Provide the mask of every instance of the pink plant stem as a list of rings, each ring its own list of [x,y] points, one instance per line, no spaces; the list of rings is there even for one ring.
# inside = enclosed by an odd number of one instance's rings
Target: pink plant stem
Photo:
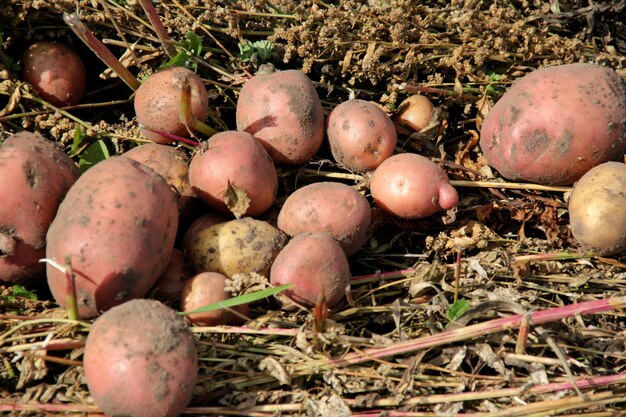
[[[359,284],[378,281],[382,279],[389,278],[396,278],[408,275],[416,271],[414,268],[409,268],[409,269],[380,273],[364,275],[360,276],[355,276],[351,278],[351,284]]]
[[[168,56],[172,59],[176,54],[176,50],[173,44],[173,42],[161,20],[151,0],[138,0],[147,16],[164,48]]]
[[[514,316],[491,320],[486,322],[455,329],[451,329],[437,334],[417,339],[400,342],[390,346],[378,348],[372,348],[350,354],[330,360],[330,364],[334,366],[348,366],[358,364],[372,360],[398,355],[411,353],[436,346],[475,338],[500,331],[515,329],[519,328],[525,318],[524,313]],[[533,312],[529,316],[530,323],[536,325],[555,321],[581,314],[592,314],[626,307],[626,297],[617,297],[619,298],[598,300],[580,303]]]

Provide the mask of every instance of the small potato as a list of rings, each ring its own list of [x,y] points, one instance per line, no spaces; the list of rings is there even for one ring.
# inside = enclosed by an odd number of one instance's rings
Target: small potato
[[[134,101],[134,106],[136,117],[144,135],[148,139],[158,143],[169,143],[173,140],[152,130],[158,130],[184,137],[189,137],[189,128],[180,119],[180,109],[181,95],[184,79],[189,82],[191,93],[191,112],[194,118],[204,122],[208,114],[208,93],[200,77],[190,70],[182,67],[170,67],[155,73],[148,77],[137,90]]]
[[[360,171],[373,170],[386,159],[392,155],[397,142],[397,133],[393,122],[385,112],[374,104],[364,100],[354,99],[341,103],[335,107],[329,115],[327,123],[327,135],[333,157],[340,164],[354,171]]]
[[[334,182],[320,182],[307,185],[297,190],[288,197],[280,211],[277,221],[278,228],[291,236],[306,232],[327,232],[341,244],[347,256],[351,256],[363,246],[367,239],[367,233],[371,220],[371,212],[369,204],[365,197],[348,185]]]
[[[395,121],[398,125],[405,126],[416,132],[419,132],[429,126],[433,115],[434,107],[432,103],[426,96],[415,94],[404,100],[400,105],[394,117]]]
[[[31,132],[22,132],[11,136],[0,146],[0,281],[17,284],[30,284],[42,277],[46,265],[38,261],[45,256],[46,234],[50,225],[56,214],[59,205],[72,185],[79,176],[79,171],[75,163],[59,148],[53,142]]]
[[[34,87],[41,97],[48,102],[56,106],[64,106],[76,104],[82,99],[86,84],[86,73],[84,65],[81,59],[71,48],[55,42],[39,41],[29,46],[24,53],[22,59],[23,79]]]
[[[214,225],[202,230],[197,231],[194,238],[188,243],[184,250],[196,273],[205,272],[218,272],[230,278],[237,273],[244,273],[255,272],[268,277],[270,267],[277,254],[286,242],[287,238],[282,232],[266,222],[249,218],[243,218]]]
[[[270,281],[274,285],[296,284],[292,288],[282,293],[288,298],[310,308],[323,299],[329,308],[336,306],[345,296],[351,275],[347,258],[341,246],[328,233],[303,233],[293,237],[277,256],[271,268]]]
[[[225,280],[228,278],[222,274],[214,272],[203,272],[193,277],[187,281],[181,296],[181,307],[182,311],[187,312],[212,304],[226,300],[230,298],[225,289]],[[187,314],[187,316],[194,325],[205,326],[210,326],[234,324],[238,324],[242,322],[242,317],[225,308],[208,312]],[[246,303],[232,308],[234,310],[245,317],[249,312],[249,307]]]
[[[84,351],[84,371],[88,387],[95,404],[105,413],[110,416],[155,417],[178,417],[190,402],[196,382],[198,370],[195,340],[183,318],[170,308],[155,300],[135,299],[114,307],[98,318],[90,328]]]
[[[411,219],[423,218],[442,210],[447,210],[456,206],[459,198],[457,192],[449,183],[446,173],[437,165],[427,158],[416,154],[406,153],[392,156],[381,164],[374,172],[370,186],[372,196],[378,206],[388,213],[402,218]]]
[[[119,156],[98,163],[86,171],[70,189],[47,233],[46,257],[64,266],[69,259],[75,278],[76,296],[79,315],[83,318],[95,317],[101,312],[130,299],[143,297],[164,271],[170,259],[177,231],[178,213],[175,195],[164,179],[153,170],[136,161]],[[66,275],[51,265],[47,265],[48,285],[59,306],[66,307]]]
[[[276,163],[299,164],[307,162],[318,150],[323,142],[324,130],[324,113],[318,96],[313,84],[306,75],[296,70],[288,70],[254,75],[241,89],[236,108],[236,118],[237,130],[248,132],[261,142]]]
[[[264,147],[247,132],[228,131],[219,133],[210,138],[193,156],[189,170],[189,179],[195,193],[211,208],[225,214],[233,213],[236,217],[261,215],[273,205],[278,187],[278,178],[274,164]]]
[[[626,250],[626,164],[619,162],[606,162],[595,167],[581,177],[574,187],[569,200],[570,226],[573,236],[584,248],[588,248],[602,255],[618,255]]]
[[[552,185],[571,185],[593,167],[604,162],[620,159],[626,150],[626,85],[621,77],[613,70],[596,64],[586,63],[576,63],[535,70],[514,83],[493,107],[485,118],[480,135],[480,146],[490,165],[506,178]]]
[[[178,302],[182,293],[185,284],[191,276],[190,269],[182,251],[174,248],[170,260],[165,270],[149,292],[149,297],[168,303],[173,301]]]

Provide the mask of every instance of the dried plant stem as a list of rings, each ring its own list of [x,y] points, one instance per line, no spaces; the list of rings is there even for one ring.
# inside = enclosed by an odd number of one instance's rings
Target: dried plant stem
[[[217,133],[217,131],[200,120],[195,118],[192,111],[191,100],[192,96],[190,83],[187,77],[182,80],[182,84],[180,102],[179,119],[187,128],[187,129],[191,135],[195,131],[200,132],[209,137]]]
[[[491,188],[526,190],[544,191],[563,192],[567,192],[571,191],[571,187],[549,186],[531,183],[516,183],[492,181],[476,181],[454,180],[450,180],[450,185],[457,187]]]

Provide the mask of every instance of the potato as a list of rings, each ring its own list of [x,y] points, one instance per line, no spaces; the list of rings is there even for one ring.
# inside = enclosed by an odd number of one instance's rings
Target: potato
[[[155,300],[136,299],[124,303],[111,309],[98,318],[90,328],[84,351],[84,371],[88,387],[95,403],[105,414],[113,416],[152,417],[156,416],[173,417],[180,415],[191,399],[196,382],[198,370],[195,340],[184,320],[175,311]]]
[[[194,155],[191,161],[189,171],[190,182],[196,194],[208,205],[215,210],[225,214],[234,213],[236,217],[260,215],[273,205],[278,187],[278,178],[274,163],[262,145],[247,132],[227,131],[216,134],[210,138]]]
[[[320,100],[312,83],[306,75],[296,70],[288,70],[254,75],[242,88],[237,102],[236,115],[237,130],[248,132],[261,142],[276,163],[299,164],[307,162],[318,150],[322,144],[324,133],[324,115]]]
[[[182,248],[187,248],[196,237],[198,233],[216,224],[228,221],[233,219],[218,214],[212,213],[206,213],[193,221],[185,231],[182,241]]]
[[[86,73],[84,65],[81,59],[71,48],[58,43],[46,41],[41,41],[31,44],[25,51],[22,58],[22,74],[24,81],[28,82],[38,93],[41,98],[56,106],[64,106],[76,104],[81,100],[84,94],[86,85]]]
[[[351,277],[348,260],[342,248],[329,234],[317,232],[313,233],[304,233],[294,236],[279,253],[271,267],[270,280],[273,285],[296,284],[282,294],[301,305],[311,307],[323,299],[329,308],[336,306],[344,297]]]
[[[197,199],[197,197],[189,182],[189,172],[188,159],[183,151],[171,146],[155,143],[147,143],[142,145],[135,147],[122,154],[122,156],[135,160],[151,168],[164,177],[167,183],[177,192],[178,196],[179,206],[181,215],[188,212]]]
[[[134,106],[136,117],[144,135],[148,139],[158,143],[166,143],[173,142],[170,138],[152,131],[158,130],[184,137],[189,137],[191,127],[184,124],[180,119],[180,109],[181,95],[184,79],[188,80],[191,93],[191,112],[194,118],[204,122],[208,114],[208,93],[200,77],[190,70],[182,67],[170,67],[153,74],[146,79],[137,90],[134,101]]]
[[[490,165],[498,170],[501,175],[512,180],[521,180],[554,185],[571,185],[593,167],[607,161],[619,159],[626,149],[626,87],[619,75],[610,69],[594,64],[577,63],[536,70],[516,82],[493,107],[485,119],[481,131],[480,146]]]
[[[214,272],[203,272],[193,277],[187,281],[181,296],[181,307],[182,311],[187,312],[192,311],[205,306],[223,301],[230,298],[225,289],[225,282],[227,277],[222,274]],[[188,314],[187,316],[194,325],[205,326],[209,326],[235,324],[239,324],[244,321],[241,316],[228,309],[224,308],[207,312]],[[234,307],[232,309],[245,317],[249,312],[249,307],[246,303]]]
[[[402,218],[411,219],[423,218],[442,210],[447,210],[456,206],[458,202],[458,195],[456,191],[449,183],[446,173],[436,164],[427,158],[416,154],[405,153],[392,156],[382,163],[374,172],[370,186],[371,194],[378,206],[388,213]]]
[[[46,256],[62,265],[69,259],[75,276],[76,294],[79,315],[84,318],[93,317],[106,310],[127,300],[144,296],[164,271],[170,259],[177,230],[178,213],[175,195],[163,178],[153,170],[138,162],[121,156],[117,156],[101,162],[88,169],[70,189],[48,231]],[[66,279],[64,274],[51,265],[47,265],[48,286],[59,305],[66,307]]]
[[[205,272],[218,272],[230,277],[237,273],[244,273],[255,272],[268,277],[270,267],[277,254],[286,242],[287,238],[282,232],[266,222],[249,218],[243,218],[214,225],[202,230],[197,230],[193,239],[188,241],[188,245],[184,248],[184,252],[190,261],[196,273]]]
[[[593,168],[581,177],[574,187],[569,200],[570,228],[575,239],[584,247],[602,255],[618,255],[626,250],[626,164],[619,162],[606,162]]]
[[[174,248],[169,261],[164,271],[150,290],[148,294],[150,298],[154,298],[164,302],[169,303],[173,301],[178,302],[181,296],[184,286],[191,276],[190,269],[182,251],[178,249]]]
[[[45,270],[45,265],[38,261],[45,256],[46,234],[60,203],[79,175],[78,167],[65,153],[52,142],[38,135],[28,132],[22,132],[11,136],[0,146],[0,281],[12,283],[29,284]]]
[[[397,142],[397,135],[395,127],[392,121],[384,111],[374,104],[364,100],[354,99],[338,104],[328,116],[327,127],[327,135],[333,157],[340,164],[352,170],[357,171],[373,170],[392,154]]]
[[[367,239],[367,233],[371,220],[371,211],[367,199],[351,187],[342,183],[330,182],[320,182],[307,185],[297,190],[289,196],[283,205],[277,219],[278,228],[291,236],[306,232],[327,232],[340,243],[347,255],[351,256],[363,246]]]
[[[429,126],[432,118],[433,117],[434,107],[432,103],[426,96],[415,94],[405,99],[400,105],[394,116],[394,120],[398,125],[405,126],[416,132],[419,132]]]

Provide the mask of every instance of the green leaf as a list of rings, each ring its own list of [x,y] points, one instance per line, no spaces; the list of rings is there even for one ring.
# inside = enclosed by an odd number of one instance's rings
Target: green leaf
[[[202,52],[202,42],[200,38],[194,33],[193,32],[189,32],[185,35],[188,41],[188,47],[184,49],[186,49],[194,55],[196,56],[200,56]]]
[[[451,321],[454,321],[458,319],[469,310],[471,306],[469,301],[465,299],[459,299],[449,307],[446,313],[447,318]]]
[[[73,139],[70,155],[73,156],[79,153],[78,151],[84,143],[86,136],[83,131],[80,125],[79,124],[76,128],[75,133]]]
[[[37,295],[33,292],[27,290],[27,289],[20,285],[13,285],[12,288],[12,292],[14,296],[25,298],[34,301],[38,299]]]
[[[243,295],[212,304],[187,312],[179,312],[179,314],[184,315],[207,312],[221,309],[227,307],[232,307],[243,304],[246,304],[263,299],[273,296],[290,288],[294,285],[292,284],[285,285],[274,287],[248,294]]]
[[[79,159],[79,168],[81,172],[85,172],[89,168],[97,163],[109,158],[110,154],[108,148],[103,140],[98,140],[92,144],[84,150]]]
[[[172,58],[167,62],[163,64],[159,67],[159,69],[163,69],[171,67],[181,66],[182,67],[186,67],[187,61],[188,63],[188,57],[189,59],[187,52],[183,50],[180,50],[177,54],[177,55]]]

